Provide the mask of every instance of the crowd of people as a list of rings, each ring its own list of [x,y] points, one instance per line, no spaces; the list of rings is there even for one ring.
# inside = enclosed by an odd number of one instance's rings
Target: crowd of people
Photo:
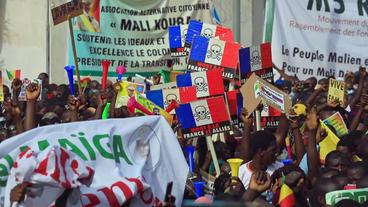
[[[225,133],[225,142],[217,140],[214,144],[216,153],[221,170],[220,174],[216,174],[212,157],[206,144],[206,139],[200,137],[195,140],[196,156],[194,174],[188,177],[187,187],[184,193],[184,199],[197,199],[196,202],[210,204],[217,201],[237,202],[249,205],[256,204],[264,206],[280,206],[280,190],[283,185],[287,185],[292,191],[294,199],[292,206],[311,207],[327,206],[325,198],[326,193],[338,190],[368,188],[368,136],[364,134],[367,130],[368,112],[368,78],[367,71],[362,67],[355,73],[351,72],[346,74],[344,79],[346,88],[346,99],[341,105],[337,102],[327,103],[327,95],[330,77],[318,80],[313,77],[301,81],[295,76],[286,75],[285,71],[274,66],[281,76],[274,84],[292,97],[294,107],[286,114],[281,114],[278,126],[276,130],[264,129],[257,132],[254,113],[243,109],[239,117],[244,124],[244,129],[239,129],[234,125],[234,133]],[[10,87],[4,86],[4,101],[2,105],[2,115],[0,141],[9,139],[16,135],[37,127],[55,124],[89,120],[101,119],[106,103],[110,102],[109,118],[126,118],[140,115],[130,113],[126,106],[115,108],[115,103],[120,86],[118,82],[107,81],[107,90],[101,91],[101,84],[97,81],[91,80],[86,87],[82,88],[83,94],[78,94],[77,84],[74,97],[70,93],[69,87],[66,83],[60,85],[49,83],[48,73],[41,73],[38,78],[42,80],[42,86],[32,83],[26,87],[26,102],[17,101],[21,89],[22,81],[18,79],[14,80]],[[324,120],[336,112],[340,112],[350,132],[340,137],[336,149],[330,152],[324,160],[319,158],[319,143],[329,134],[321,127],[320,120]],[[193,185],[194,180],[202,180],[203,172],[216,177],[212,191],[203,197],[197,198]],[[243,162],[239,169],[238,177],[232,177],[230,165],[226,162],[230,158],[241,158]],[[177,133],[177,138],[184,151],[186,146],[195,144],[193,140],[184,140],[176,121],[173,129]],[[287,136],[291,136],[292,150],[292,160],[285,162],[287,155],[285,140]],[[25,191],[24,188],[16,188],[12,194],[12,201],[17,202],[21,200]],[[335,206],[366,206],[353,200],[342,200]],[[161,76],[157,75],[153,79],[154,84],[159,84]],[[225,80],[223,84],[234,84]],[[262,110],[263,105],[259,105],[258,110]],[[41,94],[42,100],[36,101]],[[332,133],[337,130],[330,127]],[[168,202],[167,206],[173,206]]]

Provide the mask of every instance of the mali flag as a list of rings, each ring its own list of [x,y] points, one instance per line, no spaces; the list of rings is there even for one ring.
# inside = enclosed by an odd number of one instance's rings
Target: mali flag
[[[18,79],[20,79],[21,70],[19,69],[15,69],[17,70],[11,70],[13,71],[6,70],[6,71],[9,81],[12,81],[17,78]]]
[[[279,199],[279,206],[282,207],[291,207],[295,206],[295,198],[292,190],[288,185],[284,184],[281,187]]]
[[[176,82],[176,76],[182,74],[184,74],[184,72],[180,71],[172,71],[162,70],[159,72],[164,81],[164,83],[175,82]]]

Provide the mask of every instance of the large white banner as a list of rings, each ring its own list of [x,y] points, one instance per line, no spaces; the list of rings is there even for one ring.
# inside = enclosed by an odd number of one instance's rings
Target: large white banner
[[[284,68],[287,73],[291,74],[295,74],[302,79],[313,76],[319,79],[327,76],[343,77],[347,71],[357,71],[360,65],[364,66],[368,65],[368,22],[367,18],[368,14],[368,3],[364,1],[348,0],[276,0],[275,5],[274,20],[272,38],[272,54],[274,63],[278,66]]]
[[[12,138],[0,144],[0,206],[3,206],[7,181],[12,167],[21,150],[28,147],[37,153],[42,152],[53,146],[60,146],[79,157],[87,166],[91,166],[95,171],[92,184],[88,187],[84,186],[80,188],[81,194],[80,198],[83,206],[121,206],[128,196],[134,196],[130,202],[130,206],[152,206],[164,200],[167,182],[174,182],[172,194],[176,197],[176,205],[180,207],[182,200],[188,171],[188,167],[176,137],[165,119],[158,116],[141,117],[124,119],[115,119],[81,122],[48,126],[35,129]],[[145,186],[143,191],[143,182]]]
[[[91,29],[84,24],[83,18],[87,13],[75,18],[75,38],[78,56],[79,67],[82,75],[100,76],[102,72],[100,64],[102,60],[106,59],[111,61],[109,76],[116,76],[115,69],[117,65],[124,65],[127,69],[127,73],[152,73],[157,72],[162,69],[167,69],[167,60],[171,59],[169,46],[168,31],[169,26],[176,25],[183,25],[188,24],[191,19],[200,20],[204,22],[211,23],[211,2],[208,0],[163,0],[143,1],[121,0],[101,0],[100,2],[98,15],[89,15],[87,19],[96,18],[95,25],[90,24]],[[185,58],[174,58],[175,69],[186,69]],[[71,50],[69,50],[69,60],[70,64],[74,64]],[[96,2],[96,0],[92,0],[91,2]]]

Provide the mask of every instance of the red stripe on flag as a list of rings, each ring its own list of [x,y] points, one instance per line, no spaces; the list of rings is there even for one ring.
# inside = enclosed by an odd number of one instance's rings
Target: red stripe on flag
[[[227,92],[227,98],[229,109],[231,115],[237,115],[237,96],[238,90],[234,90],[236,91],[231,91]]]
[[[237,65],[239,61],[239,53],[240,45],[236,43],[232,42],[227,42],[226,41],[225,46],[223,53],[223,57],[222,60],[221,65],[228,68],[237,68]]]
[[[269,43],[265,43],[260,45],[261,51],[261,57],[262,65],[262,69],[269,68],[273,67],[272,66],[272,57],[271,44]]]
[[[20,79],[21,74],[21,70],[16,70],[15,73],[15,77],[13,78]]]
[[[180,103],[186,103],[191,102],[197,100],[196,93],[196,88],[195,86],[192,86],[188,87],[179,87],[179,91]]]
[[[226,107],[223,97],[213,97],[215,98],[211,98],[207,99],[207,102],[212,119],[213,123],[217,123],[227,121],[229,121],[229,118]]]
[[[295,199],[293,194],[291,194],[287,196],[279,202],[279,206],[282,207],[291,207],[295,205]]]
[[[213,70],[206,71],[208,85],[210,96],[223,94],[224,92],[224,87],[222,77],[222,71],[220,70],[215,70],[217,69]]]
[[[220,26],[217,26],[215,35],[217,38],[218,36],[220,40],[223,40],[229,42],[233,42],[234,40],[234,38],[232,30],[228,28]]]

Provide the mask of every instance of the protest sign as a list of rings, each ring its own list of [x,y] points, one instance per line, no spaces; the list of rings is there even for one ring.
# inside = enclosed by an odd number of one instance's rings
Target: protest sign
[[[283,113],[287,113],[292,106],[292,101],[290,96],[271,84],[257,76],[256,74],[252,74],[246,82],[241,88],[240,90],[243,96],[248,98],[243,100],[244,107],[248,110],[248,114],[249,113],[253,112],[261,101],[271,106],[277,110]]]
[[[176,26],[170,26],[169,29],[169,38],[170,52],[171,57],[184,57],[188,55],[186,51],[184,49],[185,42],[188,29],[188,25],[178,25]]]
[[[228,79],[232,79],[236,78],[236,70],[238,65],[240,44],[233,42],[228,42],[213,38],[208,39],[208,38],[200,36],[194,36],[192,46],[188,61],[187,70],[192,71],[220,70],[223,72],[223,77]]]
[[[29,84],[34,83],[38,84],[38,85],[40,88],[40,94],[37,100],[37,101],[41,101],[42,99],[42,80],[38,79],[28,80],[30,79],[23,79],[22,82],[21,90],[19,95],[18,97],[18,101],[27,101],[26,94],[26,89]]]
[[[188,29],[185,42],[185,51],[189,53],[191,49],[194,37],[196,36],[200,36],[204,37],[208,39],[217,37],[218,39],[230,42],[233,42],[234,40],[233,34],[231,29],[223,26],[210,24],[201,22],[196,20],[191,20],[189,23]]]
[[[101,60],[111,60],[111,67],[109,71],[109,77],[117,76],[114,70],[118,65],[126,66],[127,70],[126,76],[138,73],[142,75],[151,75],[167,67],[167,60],[172,58],[174,67],[186,65],[183,58],[173,58],[170,56],[169,35],[169,26],[189,24],[190,19],[199,19],[210,22],[211,21],[210,2],[207,0],[189,0],[185,1],[177,0],[164,0],[157,3],[151,1],[144,4],[140,2],[128,1],[99,1],[100,5],[96,11],[98,13],[100,33],[94,33],[78,28],[79,22],[74,25],[75,41],[78,52],[78,62],[80,66],[81,75],[101,76]],[[69,51],[69,63],[72,63],[72,53]]]
[[[186,103],[197,100],[196,93],[196,88],[195,86],[191,86],[189,87],[182,87],[173,89],[169,89],[155,90],[147,91],[146,96],[147,98],[157,105],[166,110],[173,100],[180,104],[181,103]]]
[[[181,104],[179,108],[176,109],[176,114],[181,125],[182,129],[183,138],[192,138],[211,135],[229,131],[231,130],[231,126],[229,114],[228,114],[224,99],[224,98],[220,96],[218,97],[208,98],[192,102],[185,104]]]
[[[319,143],[320,149],[319,154],[321,162],[324,163],[326,156],[332,151],[336,150],[337,145],[339,141],[339,139],[326,124],[323,123],[325,122],[320,121],[321,129],[323,129],[327,132],[327,136]]]
[[[183,87],[196,86],[196,93],[198,98],[201,98],[211,96],[220,95],[224,93],[224,87],[220,70],[211,70],[213,71],[208,71],[189,73],[184,74],[180,75],[177,76],[177,86],[179,87]]]
[[[266,117],[261,117],[261,122],[260,120],[261,126],[262,128],[275,129],[278,127],[280,120],[280,116],[264,116]]]
[[[348,133],[348,129],[340,113],[338,112],[337,112],[331,116],[323,121],[327,126],[330,126],[334,128],[338,137],[340,137]]]
[[[21,77],[21,71],[20,69],[16,69],[14,70],[6,70],[7,76],[10,83],[15,79],[20,79]]]
[[[342,107],[343,106],[345,105],[344,101],[345,91],[345,85],[344,81],[339,81],[334,79],[330,79],[329,82],[329,86],[327,98],[327,102],[330,103],[334,102],[336,99]]]
[[[136,94],[135,97],[136,101],[140,104],[147,110],[152,113],[156,115],[162,115],[167,121],[171,126],[173,119],[172,115],[171,115],[162,108],[158,106],[153,102],[149,100],[142,95],[140,94]],[[142,112],[138,110],[140,109],[136,109],[136,113],[140,113]]]
[[[82,14],[85,6],[81,1],[71,1],[67,3],[66,3],[52,9],[51,12],[54,24],[55,25],[57,25],[63,22],[68,20],[68,16],[71,17],[78,16]]]
[[[243,100],[241,94],[239,90],[233,90],[235,91],[230,91],[226,92],[227,103],[228,105],[230,115],[232,122],[233,125],[238,126],[238,128],[243,128],[243,123],[240,119],[240,117],[242,109]]]
[[[176,205],[181,206],[188,170],[187,164],[175,135],[170,127],[164,119],[157,116],[140,117],[121,119],[101,120],[54,125],[40,127],[3,141],[0,145],[0,202],[4,202],[4,193],[10,170],[14,165],[16,158],[22,150],[29,148],[37,153],[41,153],[49,147],[59,146],[75,154],[87,165],[92,167],[95,172],[92,183],[88,188],[81,186],[80,200],[83,206],[121,206],[123,202],[132,198],[130,206],[153,206],[156,202],[164,200],[166,186],[168,182],[174,181],[172,192],[176,199]]]
[[[239,53],[240,71],[241,75],[241,79],[245,79],[249,77],[252,73],[254,73],[258,76],[264,79],[273,81],[272,55],[271,48],[271,44],[269,43],[263,43],[262,45],[239,49]]]
[[[145,85],[143,84],[139,84],[126,81],[121,81],[123,82],[120,82],[121,89],[119,92],[118,91],[115,108],[119,108],[122,106],[126,106],[128,102],[130,97],[135,96],[137,93],[142,94],[145,92]]]
[[[368,200],[368,188],[359,188],[361,189],[346,190],[342,190],[334,191],[326,193],[325,197],[326,201],[326,204],[331,206],[335,206],[339,201],[347,199],[356,201],[357,202],[362,204],[367,202]]]
[[[273,62],[279,67],[285,70],[286,74],[297,75],[299,79],[303,80],[309,77],[316,77],[317,79],[326,78],[331,76],[344,78],[346,71],[358,71],[360,65],[367,66],[368,60],[365,54],[368,52],[367,31],[366,33],[367,23],[366,15],[368,11],[365,4],[360,1],[322,1],[311,0],[307,1],[303,0],[285,0],[281,1],[274,1],[274,13],[272,35],[272,50]]]

